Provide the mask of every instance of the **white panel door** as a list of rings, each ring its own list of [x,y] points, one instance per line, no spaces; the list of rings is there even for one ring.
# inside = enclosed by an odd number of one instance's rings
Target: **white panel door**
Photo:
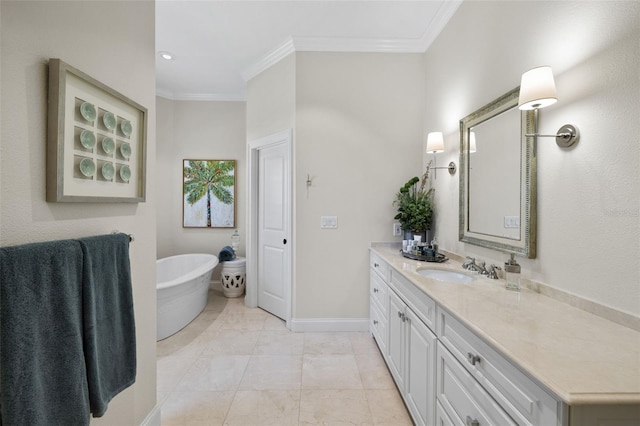
[[[258,306],[283,319],[287,319],[287,308],[289,303],[287,290],[290,285],[289,269],[290,237],[287,233],[289,220],[290,202],[287,187],[289,179],[289,156],[287,145],[283,143],[260,149],[258,156],[258,274]]]

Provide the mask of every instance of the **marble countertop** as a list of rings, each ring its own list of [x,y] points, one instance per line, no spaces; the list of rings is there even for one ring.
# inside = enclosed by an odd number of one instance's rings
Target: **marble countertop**
[[[599,404],[640,404],[640,332],[633,330],[549,297],[524,289],[520,292],[504,290],[504,280],[492,280],[478,275],[476,282],[465,284],[444,283],[424,277],[416,272],[417,268],[430,268],[463,271],[460,263],[453,260],[440,264],[421,262],[402,257],[397,248],[381,246],[370,248],[390,265],[456,317],[514,364],[546,387],[568,405]]]

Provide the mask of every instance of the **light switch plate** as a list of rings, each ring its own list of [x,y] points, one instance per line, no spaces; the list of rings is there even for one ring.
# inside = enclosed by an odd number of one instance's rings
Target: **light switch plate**
[[[398,222],[394,223],[393,224],[393,236],[401,236],[401,227],[400,223],[396,223]]]
[[[321,216],[321,222],[320,227],[323,229],[334,229],[338,227],[337,218],[337,216]]]
[[[520,226],[520,220],[519,216],[504,216],[504,228],[519,228]]]

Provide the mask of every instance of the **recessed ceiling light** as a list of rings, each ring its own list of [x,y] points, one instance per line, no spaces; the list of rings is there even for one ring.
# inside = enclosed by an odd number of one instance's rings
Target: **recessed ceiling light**
[[[164,51],[160,51],[159,54],[163,59],[168,60],[172,60],[174,59],[174,55],[172,53]]]

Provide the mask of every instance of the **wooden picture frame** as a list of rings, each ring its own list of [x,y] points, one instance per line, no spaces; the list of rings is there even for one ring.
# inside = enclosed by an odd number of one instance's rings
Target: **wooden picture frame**
[[[235,192],[236,184],[236,160],[205,160],[183,159],[183,228],[235,228],[236,210],[235,206],[236,196]]]
[[[48,135],[47,140],[47,180],[46,201],[51,202],[106,202],[129,203],[144,202],[146,197],[146,161],[147,109],[123,95],[59,59],[51,58],[49,63]]]

